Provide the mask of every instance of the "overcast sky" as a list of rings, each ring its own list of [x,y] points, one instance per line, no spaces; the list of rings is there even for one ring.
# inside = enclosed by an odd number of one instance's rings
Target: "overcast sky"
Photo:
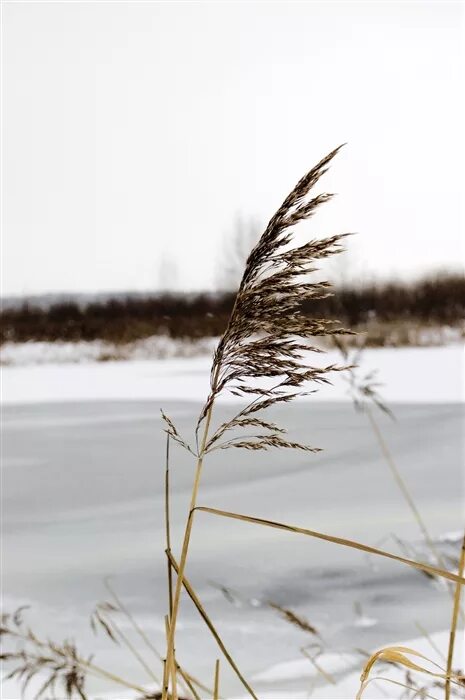
[[[322,186],[340,195],[306,226],[307,236],[357,230],[346,265],[353,275],[412,276],[440,267],[464,265],[462,194],[464,185],[464,11],[462,2],[329,2],[190,2],[3,2],[3,293],[26,294],[54,291],[140,290],[169,285],[179,289],[210,288],[218,274],[220,249],[238,213],[266,221],[302,174],[335,145],[348,142]]]

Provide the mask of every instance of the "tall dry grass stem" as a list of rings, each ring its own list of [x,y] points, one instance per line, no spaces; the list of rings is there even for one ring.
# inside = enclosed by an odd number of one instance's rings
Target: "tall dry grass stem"
[[[393,560],[407,565],[420,571],[424,571],[444,579],[463,585],[465,584],[465,578],[461,575],[456,574],[424,563],[401,557],[392,553],[382,550],[345,538],[333,536],[311,530],[274,521],[202,506],[198,506],[195,510],[212,514],[218,516],[256,524],[308,536],[361,551]]]
[[[220,665],[220,661],[218,658],[215,663],[214,685],[214,687],[213,700],[219,700],[219,683]]]
[[[91,626],[95,633],[97,623],[103,628],[106,633],[114,642],[118,643],[118,639],[120,640],[144,670],[150,679],[158,685],[161,683],[156,675],[140,653],[110,614],[114,612],[119,612],[120,609],[108,603],[103,603],[97,605],[95,610],[91,618]],[[107,589],[110,590],[107,584]],[[129,617],[132,623],[131,617]]]
[[[452,667],[454,655],[455,642],[457,629],[460,606],[461,586],[459,582],[456,583],[451,623],[447,658],[447,675],[445,685],[445,700],[450,700],[450,691],[452,672]],[[463,577],[465,568],[465,533],[462,543],[458,569],[458,575]]]
[[[218,645],[227,661],[242,684],[247,691],[254,700],[258,700],[257,696],[252,688],[241,672],[239,668],[224,643],[216,628],[209,617],[188,579],[184,575],[183,580],[183,585],[187,593],[194,604]],[[168,554],[172,566],[178,575],[179,567],[172,554]]]
[[[411,494],[403,477],[394,460],[381,430],[370,408],[367,405],[366,411],[370,424],[387,463],[395,480],[407,503],[429,548],[440,567],[446,568],[446,564],[442,555],[436,546],[431,536],[424,520]]]
[[[166,454],[165,477],[165,496],[164,500],[165,508],[165,526],[166,548],[168,552],[171,552],[170,516],[170,445],[170,435],[166,434]],[[169,616],[171,619],[173,604],[173,581],[171,565],[168,557],[167,559],[167,570],[168,592],[168,602]]]

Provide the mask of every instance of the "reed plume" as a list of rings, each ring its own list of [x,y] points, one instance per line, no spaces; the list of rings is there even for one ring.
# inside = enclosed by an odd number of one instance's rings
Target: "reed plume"
[[[337,322],[319,318],[310,318],[301,312],[303,302],[328,296],[331,292],[329,282],[308,282],[308,275],[316,271],[316,262],[342,250],[342,242],[347,234],[337,234],[319,240],[313,239],[299,247],[292,247],[294,226],[312,217],[320,205],[329,201],[333,195],[326,192],[307,199],[309,192],[326,172],[339,147],[327,155],[299,181],[271,219],[257,244],[249,255],[227,327],[217,347],[212,363],[209,395],[201,411],[196,430],[197,464],[169,623],[167,650],[167,668],[175,668],[174,641],[179,604],[204,456],[215,449],[240,448],[254,450],[274,448],[295,448],[313,452],[319,448],[286,440],[284,429],[256,414],[275,404],[290,401],[308,392],[307,382],[329,383],[329,372],[343,369],[335,365],[311,367],[304,358],[309,351],[322,352],[308,342],[311,337],[347,333]],[[210,437],[209,433],[214,402],[222,392],[228,390],[238,397],[254,397],[234,418],[222,424]],[[176,442],[191,450],[170,419],[163,414],[167,432]],[[259,429],[260,433],[223,440],[226,432],[238,428]],[[176,687],[171,691],[176,697]],[[169,694],[165,688],[164,699]]]

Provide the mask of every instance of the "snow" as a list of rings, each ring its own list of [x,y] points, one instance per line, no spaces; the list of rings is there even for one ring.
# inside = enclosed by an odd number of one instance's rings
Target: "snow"
[[[203,401],[208,393],[211,352],[202,356],[181,358],[74,363],[67,364],[51,363],[36,365],[9,365],[2,367],[3,385],[3,402],[7,404],[87,400],[161,399]],[[463,402],[465,397],[465,361],[463,344],[439,347],[367,349],[363,354],[361,364],[363,371],[379,370],[379,377],[383,385],[380,392],[387,402]],[[333,375],[333,385],[320,387],[317,393],[310,396],[309,400],[348,400],[347,385],[341,373]],[[335,350],[321,355],[311,355],[308,359],[311,364],[340,363],[340,356]],[[238,401],[232,395],[225,393],[220,397],[220,401]]]
[[[161,335],[156,335],[148,338],[124,344],[115,344],[99,340],[91,341],[61,342],[34,342],[16,343],[10,342],[4,343],[1,349],[1,364],[5,366],[16,366],[81,363],[92,362],[105,362],[111,360],[130,360],[163,359],[177,357],[185,358],[210,355],[218,339],[210,338],[195,340],[177,340]]]
[[[326,652],[314,658],[321,670],[333,677],[334,684],[328,683],[308,658],[295,659],[272,666],[255,675],[253,681],[273,684],[287,682],[306,679],[310,682],[314,681],[314,693],[310,696],[316,700],[333,700],[337,698],[354,698],[359,689],[361,673],[365,660],[358,654]],[[417,657],[410,657],[412,661],[435,672],[441,672],[445,667],[449,638],[448,630],[429,635],[429,639],[425,636],[418,637],[389,646],[401,646],[409,648],[427,657],[428,661]],[[362,696],[367,700],[375,700],[388,697],[399,697],[403,690],[381,679],[369,684]],[[381,676],[401,683],[405,683],[405,669],[381,662],[377,662],[371,672],[373,678]],[[463,669],[463,656],[465,648],[465,634],[459,632],[456,638],[453,668]],[[427,675],[413,672],[412,676],[419,685],[429,685]],[[300,695],[286,692],[286,698],[296,698]],[[266,694],[261,693],[261,697],[273,697]],[[442,668],[438,668],[432,664],[436,664]],[[373,653],[379,650],[369,650]]]
[[[463,531],[454,531],[452,532],[448,532],[441,535],[434,541],[438,543],[455,544],[459,542],[463,539]]]
[[[252,680],[259,683],[264,682],[270,683],[278,681],[284,681],[307,678],[312,675],[320,676],[320,674],[309,659],[303,656],[302,658],[289,661],[277,664],[253,676]],[[358,654],[327,652],[314,657],[315,662],[320,666],[325,673],[330,674],[345,672],[352,669],[361,667],[361,658]]]
[[[363,616],[358,617],[354,623],[354,627],[363,628],[368,628],[376,626],[378,624],[378,620],[375,619],[367,616],[361,615]]]

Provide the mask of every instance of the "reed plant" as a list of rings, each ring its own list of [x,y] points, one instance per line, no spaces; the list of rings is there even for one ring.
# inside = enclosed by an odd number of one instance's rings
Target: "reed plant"
[[[199,505],[198,498],[204,459],[212,452],[222,449],[266,450],[272,448],[296,449],[315,453],[320,448],[289,441],[284,428],[268,421],[264,411],[277,403],[291,401],[310,392],[309,383],[328,383],[332,372],[350,370],[350,366],[330,365],[315,367],[307,359],[322,349],[311,340],[319,336],[336,336],[351,333],[335,321],[322,318],[312,319],[302,313],[302,305],[331,294],[329,282],[308,282],[308,276],[317,270],[318,261],[341,251],[343,240],[348,234],[338,234],[295,247],[293,232],[296,225],[310,218],[319,206],[329,201],[333,195],[325,193],[308,198],[309,193],[318,182],[339,150],[338,147],[325,157],[300,180],[273,216],[257,244],[249,255],[227,327],[215,352],[211,369],[210,392],[201,411],[196,428],[196,445],[193,449],[179,433],[171,419],[163,414],[168,435],[196,457],[196,467],[179,562],[176,566],[176,585],[170,603],[166,658],[166,683],[163,688],[163,700],[171,696],[176,698],[175,648],[176,628],[192,530],[196,514],[201,512],[307,535],[400,561],[428,573],[456,582],[458,587],[464,583],[463,572],[455,575],[444,568],[410,560],[363,544],[286,524]],[[251,399],[232,419],[211,430],[214,402],[222,393],[228,390],[236,396]],[[253,430],[252,434],[241,436],[242,429]],[[230,431],[240,432],[230,438]]]

